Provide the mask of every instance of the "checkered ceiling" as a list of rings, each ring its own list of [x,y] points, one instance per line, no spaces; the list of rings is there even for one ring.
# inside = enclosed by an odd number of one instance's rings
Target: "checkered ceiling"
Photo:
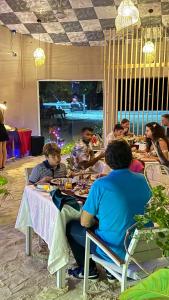
[[[40,34],[40,39],[44,41],[59,44],[86,46],[104,45],[104,32],[105,30],[115,26],[115,18],[117,15],[117,8],[122,0],[62,0],[62,4],[64,8],[65,17],[61,19],[58,19],[57,14],[57,0],[0,0],[0,24],[6,26],[11,30],[15,30],[20,33],[25,34],[29,34],[38,39]],[[153,7],[153,12],[151,16],[151,23],[155,25],[165,24],[163,25],[168,27],[169,21],[169,0],[133,0],[139,9],[142,25],[148,25],[150,21],[148,10]],[[41,18],[41,24],[37,24],[37,18]]]

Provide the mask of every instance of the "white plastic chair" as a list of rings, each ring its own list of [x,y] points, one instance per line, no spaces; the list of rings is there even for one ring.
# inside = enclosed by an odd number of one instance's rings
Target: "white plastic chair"
[[[109,272],[120,282],[121,286],[121,293],[125,290],[128,284],[127,278],[133,279],[133,283],[130,279],[130,285],[143,278],[147,276],[151,273],[156,269],[160,267],[164,267],[169,265],[168,259],[162,257],[162,252],[154,240],[148,240],[142,239],[142,235],[152,232],[156,235],[160,232],[165,232],[165,229],[150,228],[148,229],[139,230],[135,229],[133,236],[131,240],[124,260],[121,259],[106,246],[92,231],[88,230],[87,229],[86,236],[85,261],[84,276],[83,296],[86,297],[88,290],[88,282],[89,262],[90,258],[97,263],[101,265]],[[113,262],[108,262],[96,255],[90,254],[90,243],[91,241],[97,245],[109,258]],[[135,263],[133,263],[133,260],[137,262],[141,267],[141,268]]]
[[[25,172],[26,184],[30,183],[29,182],[29,176],[30,176],[33,169],[34,168],[25,168]]]
[[[145,170],[144,173],[147,180],[149,184],[152,188],[159,185],[163,185],[166,189],[167,193],[169,192],[169,170],[166,166],[158,164],[147,164],[149,165],[145,166]]]

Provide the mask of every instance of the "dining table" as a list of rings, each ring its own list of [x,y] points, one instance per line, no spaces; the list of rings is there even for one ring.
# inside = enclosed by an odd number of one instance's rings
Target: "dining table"
[[[81,211],[78,211],[72,207],[68,205],[64,205],[61,211],[56,207],[52,200],[51,194],[44,191],[39,191],[34,185],[30,185],[25,187],[18,214],[16,222],[15,228],[25,234],[26,238],[26,255],[30,256],[32,253],[32,230],[37,234],[45,241],[48,246],[49,251],[48,262],[48,271],[52,274],[56,274],[56,284],[59,289],[65,287],[65,268],[69,261],[69,250],[66,235],[66,224],[70,221],[74,219],[76,220],[80,218]],[[68,190],[68,195],[72,194],[74,193]]]

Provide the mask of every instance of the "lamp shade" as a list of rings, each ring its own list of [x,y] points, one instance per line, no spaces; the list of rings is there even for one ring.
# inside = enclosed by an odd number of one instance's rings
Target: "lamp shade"
[[[44,64],[45,62],[45,54],[43,49],[41,48],[36,48],[36,49],[33,54],[35,60],[35,64],[36,66],[40,66]]]
[[[139,12],[137,8],[131,0],[123,0],[120,4],[118,8],[118,15],[115,20],[115,22],[116,30],[119,31],[129,26],[135,25],[140,26],[141,22],[140,21]]]
[[[148,54],[150,54],[154,52],[155,50],[155,46],[153,42],[151,41],[147,41],[143,47],[143,53]]]

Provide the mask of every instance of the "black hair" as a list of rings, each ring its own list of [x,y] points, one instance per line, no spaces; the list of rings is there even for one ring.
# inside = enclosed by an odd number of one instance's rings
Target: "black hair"
[[[146,126],[146,127],[150,128],[150,129],[152,133],[152,137],[153,141],[157,141],[160,137],[161,138],[165,140],[166,139],[165,135],[165,131],[163,127],[159,124],[156,122],[149,122],[151,123],[147,123]]]
[[[146,127],[150,128],[150,129],[152,133],[152,138],[153,142],[157,142],[161,137],[167,144],[169,150],[169,142],[165,135],[165,131],[163,127],[156,122],[151,122],[146,124]],[[151,139],[150,138],[146,138],[147,150],[149,151],[151,147],[152,143]]]
[[[83,132],[88,131],[93,132],[93,128],[89,127],[83,127],[81,131],[81,133],[85,133]]]
[[[116,141],[112,141],[110,144],[109,143],[105,152],[105,160],[109,167],[114,170],[121,169],[129,168],[131,164],[132,160],[132,154],[131,149],[127,142],[126,142],[123,140],[114,140]]]
[[[122,128],[121,124],[115,124],[113,131],[118,130],[123,130],[123,126]]]
[[[131,122],[127,119],[125,118],[121,120],[121,124],[124,124],[128,122],[130,123]]]
[[[166,118],[169,122],[169,114],[163,114],[162,117]]]

